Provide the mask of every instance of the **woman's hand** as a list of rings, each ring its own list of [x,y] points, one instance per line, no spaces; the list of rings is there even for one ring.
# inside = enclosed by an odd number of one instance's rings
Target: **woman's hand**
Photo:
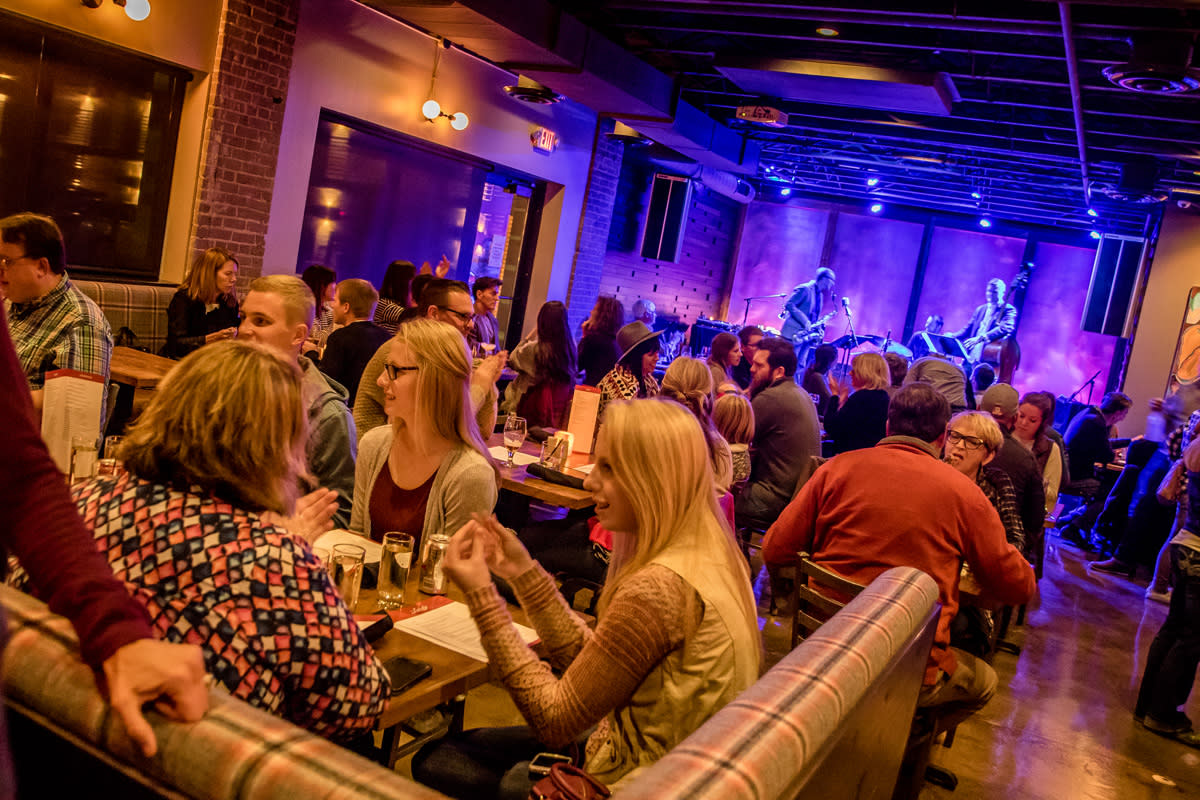
[[[485,539],[489,535],[487,529],[473,520],[463,525],[452,537],[446,553],[444,568],[451,580],[464,592],[470,592],[484,587],[492,582],[485,551]]]
[[[205,336],[205,343],[209,344],[220,341],[231,339],[236,337],[238,328],[232,327],[210,333]]]
[[[533,561],[524,545],[514,533],[500,524],[494,515],[485,518],[477,514],[476,520],[486,533],[486,545],[484,549],[488,565],[492,573],[506,580],[510,580],[531,568]]]
[[[839,404],[844,404],[848,398],[849,392],[849,385],[840,383],[832,374],[828,379],[831,392],[839,398]]]
[[[285,528],[288,533],[306,540],[310,545],[324,533],[333,528],[332,519],[338,508],[338,496],[336,491],[325,488],[319,488],[298,499],[292,515],[286,518],[272,512],[262,515],[265,523]]]

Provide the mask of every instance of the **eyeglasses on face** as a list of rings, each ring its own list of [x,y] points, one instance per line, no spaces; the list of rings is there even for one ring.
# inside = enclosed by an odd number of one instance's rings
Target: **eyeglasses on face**
[[[473,321],[475,315],[472,313],[461,312],[445,306],[438,306],[439,309],[454,315],[464,323],[469,323]]]
[[[20,261],[25,260],[33,260],[33,256],[25,255],[14,257],[0,257],[0,269],[6,269]]]
[[[395,381],[400,373],[417,371],[420,368],[416,366],[399,366],[385,361],[384,366],[384,370],[387,375],[390,382]]]
[[[953,430],[947,429],[947,439],[948,443],[961,442],[967,450],[977,450],[984,446],[984,442],[981,438],[965,435]]]

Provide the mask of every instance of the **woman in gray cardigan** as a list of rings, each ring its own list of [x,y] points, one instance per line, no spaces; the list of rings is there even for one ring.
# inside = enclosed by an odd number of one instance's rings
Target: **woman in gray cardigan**
[[[452,534],[476,513],[491,513],[497,498],[497,471],[487,452],[474,419],[469,393],[471,364],[462,336],[448,324],[420,318],[400,327],[377,383],[383,390],[384,408],[392,424],[371,430],[361,441],[357,460],[351,528],[378,542],[386,531],[405,531],[418,539],[417,547],[430,534],[440,531]]]

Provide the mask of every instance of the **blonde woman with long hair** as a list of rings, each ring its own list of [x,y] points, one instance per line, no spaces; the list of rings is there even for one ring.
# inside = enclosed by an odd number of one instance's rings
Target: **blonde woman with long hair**
[[[372,730],[390,695],[389,680],[319,560],[305,542],[276,523],[296,509],[301,478],[305,475],[308,425],[299,367],[261,346],[240,340],[211,344],[185,357],[163,380],[146,410],[125,436],[119,455],[127,471],[121,476],[92,479],[73,488],[78,509],[114,572],[148,610],[154,628],[163,639],[201,645],[207,671],[231,694],[329,738],[342,739]]]
[[[708,446],[717,489],[723,494],[728,492],[733,478],[732,456],[729,445],[714,426],[711,417],[713,389],[713,378],[709,365],[696,359],[682,356],[672,361],[665,373],[661,387],[661,395],[679,403],[690,410],[700,424]]]
[[[413,762],[413,774],[420,780],[459,798],[485,798],[528,790],[525,760],[547,748],[569,748],[596,726],[587,743],[584,768],[612,787],[652,764],[757,679],[762,655],[748,567],[718,506],[707,444],[696,417],[672,401],[649,399],[610,403],[597,445],[595,467],[585,481],[601,524],[614,532],[614,548],[594,631],[565,604],[550,576],[530,557],[516,537],[492,520],[471,522],[456,533],[447,556],[446,571],[464,593],[491,661],[530,727],[514,729],[476,729],[427,747]],[[543,663],[521,640],[492,581],[491,572],[509,581],[542,640],[552,664]]]
[[[167,310],[167,341],[163,351],[163,355],[178,359],[206,344],[234,338],[240,323],[239,306],[235,290],[239,263],[230,252],[220,247],[212,247],[196,258],[181,285],[172,298]]]
[[[826,432],[832,438],[834,454],[875,446],[886,434],[886,419],[890,397],[887,391],[891,385],[891,374],[885,358],[877,353],[859,353],[851,362],[850,382],[854,390],[853,394],[849,394],[849,387],[830,376],[830,384],[833,394],[823,420]]]
[[[383,390],[384,408],[391,424],[373,429],[364,436],[359,445],[350,528],[378,541],[386,531],[408,531],[420,541],[434,532],[453,533],[479,513],[491,513],[497,498],[497,473],[480,436],[470,398],[471,361],[463,336],[451,324],[420,318],[399,327],[376,384]]]

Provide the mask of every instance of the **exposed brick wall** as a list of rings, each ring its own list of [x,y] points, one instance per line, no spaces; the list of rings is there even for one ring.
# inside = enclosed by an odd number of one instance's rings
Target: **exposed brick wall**
[[[614,201],[617,195],[625,146],[602,135],[597,135],[583,212],[581,218],[568,297],[569,317],[572,331],[577,331],[581,322],[586,319],[600,291]]]
[[[297,23],[301,0],[227,0],[218,41],[217,67],[212,77],[204,135],[200,183],[192,227],[192,250],[195,255],[212,246],[223,246],[235,254],[240,264],[239,282],[244,285],[262,273],[265,242]]]
[[[626,159],[621,178],[620,189],[613,211],[607,252],[599,288],[600,294],[612,294],[622,301],[628,315],[638,298],[653,300],[659,314],[676,315],[682,322],[693,323],[701,313],[712,318],[719,312],[729,273],[732,269],[743,206],[694,182],[678,262],[673,263],[640,256],[640,240],[654,172],[654,167]]]

